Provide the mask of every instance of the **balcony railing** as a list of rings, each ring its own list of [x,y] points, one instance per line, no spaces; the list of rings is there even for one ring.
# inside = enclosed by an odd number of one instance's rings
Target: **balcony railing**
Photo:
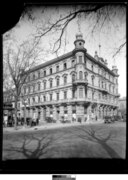
[[[77,79],[73,81],[74,86],[75,85],[79,84],[83,84],[87,85],[88,84],[88,80],[84,79]]]

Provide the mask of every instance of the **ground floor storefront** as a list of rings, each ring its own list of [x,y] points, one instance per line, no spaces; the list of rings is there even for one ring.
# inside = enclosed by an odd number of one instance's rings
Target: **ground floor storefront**
[[[41,121],[44,122],[46,119],[46,117],[50,117],[57,121],[58,122],[62,121],[63,120],[67,120],[73,122],[77,122],[82,121],[80,122],[91,121],[97,121],[104,118],[106,116],[112,116],[117,115],[117,108],[116,106],[100,104],[96,103],[82,103],[78,102],[80,103],[70,103],[51,105],[53,104],[45,105],[38,105],[24,108],[23,107],[21,111],[21,115],[23,118],[25,113],[26,117],[37,118]]]

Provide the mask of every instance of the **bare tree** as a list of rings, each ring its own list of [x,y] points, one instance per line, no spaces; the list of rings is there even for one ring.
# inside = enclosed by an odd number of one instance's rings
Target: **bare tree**
[[[86,19],[90,20],[94,20],[92,25],[90,29],[90,34],[93,35],[96,30],[100,33],[103,27],[107,28],[108,24],[109,23],[112,27],[117,28],[113,22],[113,18],[116,17],[122,18],[127,15],[126,14],[126,4],[119,4],[98,3],[94,4],[89,4],[91,5],[86,4],[78,5],[71,5],[68,11],[65,7],[65,13],[60,13],[59,10],[60,6],[56,7],[56,10],[58,13],[57,17],[54,19],[49,15],[50,16],[46,23],[41,22],[45,24],[38,26],[37,27],[37,33],[36,38],[37,38],[39,42],[40,40],[43,36],[48,34],[51,32],[55,32],[57,33],[57,37],[53,45],[53,52],[57,54],[62,45],[62,43],[66,29],[72,21],[76,20],[77,19],[85,21]],[[36,21],[36,18],[33,12],[33,8],[29,8],[24,11],[22,18],[26,15],[27,15],[29,20],[32,20],[32,22]],[[116,56],[126,44],[126,39],[124,39],[124,41],[119,47],[113,55],[114,56]],[[47,7],[42,7],[42,15],[47,9]]]
[[[3,74],[4,74],[4,78],[3,80],[9,83],[11,82],[10,86],[8,87],[11,89],[13,89],[13,93],[15,101],[15,128],[17,128],[17,109],[18,109],[17,105],[21,95],[22,95],[22,90],[23,84],[24,84],[29,73],[29,70],[35,66],[37,64],[38,58],[37,58],[41,50],[38,46],[37,40],[36,42],[35,39],[30,41],[28,40],[26,41],[21,44],[14,47],[13,46],[10,42],[8,46],[6,46],[6,42],[5,41],[4,48],[4,64],[6,64]],[[8,86],[5,82],[4,85],[4,86]],[[10,76],[10,80],[9,78]],[[15,88],[12,88],[13,87]]]

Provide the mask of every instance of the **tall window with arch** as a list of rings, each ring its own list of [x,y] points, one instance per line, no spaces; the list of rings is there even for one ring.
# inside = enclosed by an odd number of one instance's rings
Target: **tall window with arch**
[[[60,82],[60,80],[58,76],[56,80],[56,85],[59,86]]]
[[[85,72],[85,79],[87,82],[87,78],[88,74],[89,73]]]
[[[44,89],[46,89],[46,81],[44,81]]]
[[[56,72],[59,72],[59,65],[57,65],[56,68]]]
[[[83,88],[81,86],[79,89],[79,98],[83,98]]]
[[[46,77],[46,70],[44,70],[44,77]]]
[[[53,82],[51,78],[50,83],[50,88],[52,88],[52,87]]]
[[[72,67],[76,66],[75,65],[75,60],[72,60]]]
[[[67,83],[67,76],[64,76],[64,85],[68,84]]]
[[[94,86],[94,75],[91,76],[92,80],[92,86]]]
[[[94,65],[92,63],[91,68],[93,72],[94,70]]]
[[[92,91],[92,100],[94,100],[94,93],[96,92]]]
[[[83,80],[83,72],[81,70],[79,73],[79,79],[82,80]]]
[[[72,82],[76,81],[75,80],[75,74],[72,74]]]
[[[64,70],[68,69],[67,68],[67,64],[65,62],[64,64]]]
[[[52,73],[52,68],[50,68],[50,76]]]
[[[38,86],[38,91],[40,91],[40,87],[41,83],[39,81]]]

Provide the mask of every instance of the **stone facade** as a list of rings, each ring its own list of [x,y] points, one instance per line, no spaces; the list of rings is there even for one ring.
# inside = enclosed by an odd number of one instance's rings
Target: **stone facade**
[[[116,114],[116,111],[118,107],[118,100],[119,96],[118,91],[118,70],[116,66],[113,66],[111,71],[107,66],[107,61],[100,57],[99,58],[96,51],[94,58],[86,52],[88,51],[83,47],[85,42],[83,39],[82,34],[77,34],[76,39],[74,43],[75,47],[73,51],[45,63],[36,67],[31,70],[25,84],[22,89],[22,93],[28,101],[27,110],[30,117],[33,117],[33,112],[43,123],[47,117],[53,117],[58,123],[63,119],[68,120],[72,122],[77,121],[83,121],[98,120],[103,118],[103,116]],[[21,112],[23,115],[24,108],[23,106]]]

